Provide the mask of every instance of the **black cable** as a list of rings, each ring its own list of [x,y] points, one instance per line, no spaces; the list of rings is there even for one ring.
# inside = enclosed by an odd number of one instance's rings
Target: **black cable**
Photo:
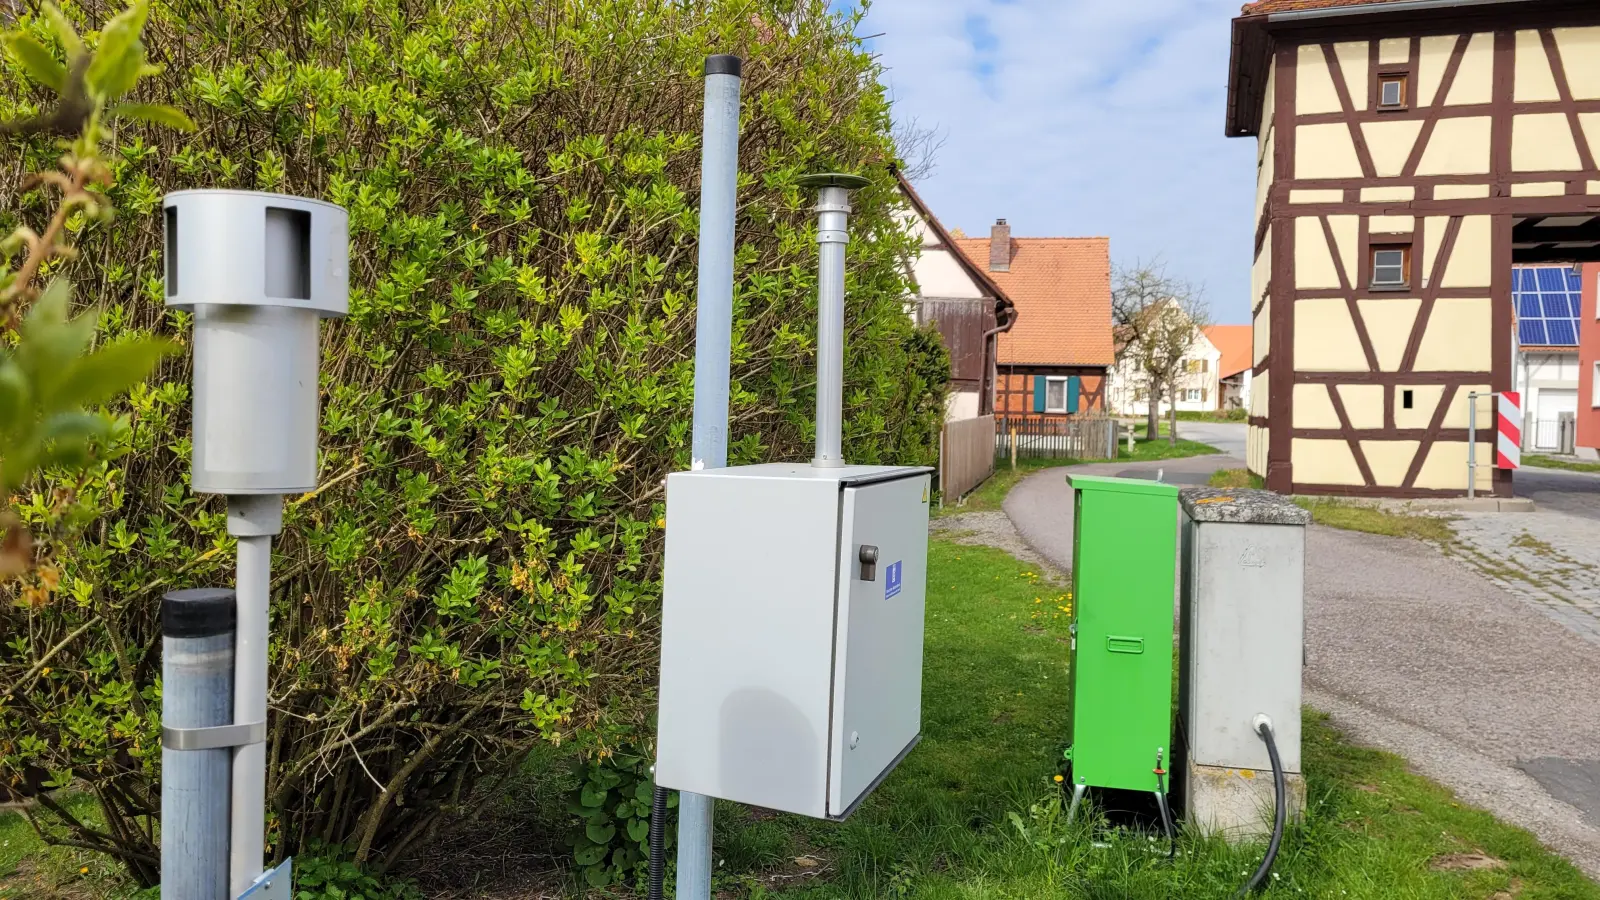
[[[648,900],[662,900],[665,869],[664,843],[668,794],[668,789],[657,785],[654,789],[649,831],[648,892]]]
[[[1268,875],[1279,851],[1286,823],[1286,779],[1270,722],[1262,721],[1257,731],[1266,744],[1274,778],[1275,802],[1275,824],[1265,857],[1253,876],[1239,891],[1236,896],[1243,897],[1257,889]]]

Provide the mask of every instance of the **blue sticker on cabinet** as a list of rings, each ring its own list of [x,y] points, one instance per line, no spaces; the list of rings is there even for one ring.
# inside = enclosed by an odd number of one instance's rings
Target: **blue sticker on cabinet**
[[[885,599],[897,596],[902,590],[902,561],[896,561],[887,567],[885,587]]]

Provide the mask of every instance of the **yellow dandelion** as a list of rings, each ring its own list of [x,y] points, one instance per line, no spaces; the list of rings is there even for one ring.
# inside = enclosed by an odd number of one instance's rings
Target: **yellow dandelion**
[[[86,874],[89,872],[89,868],[86,866],[80,868],[80,874]]]
[[[1053,777],[1053,781],[1058,784],[1064,782],[1064,776],[1058,774]]]

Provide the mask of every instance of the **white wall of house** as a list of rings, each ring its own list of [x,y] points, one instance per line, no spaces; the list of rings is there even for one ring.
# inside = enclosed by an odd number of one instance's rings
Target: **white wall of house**
[[[911,274],[917,289],[917,296],[907,303],[908,314],[915,320],[917,299],[982,299],[985,295],[981,288],[957,261],[954,248],[941,245],[939,236],[908,203],[899,213],[903,227],[909,228],[920,244],[920,252],[910,263]],[[946,422],[977,417],[980,406],[977,391],[952,391],[948,394]]]
[[[1220,386],[1219,372],[1220,352],[1203,334],[1197,333],[1197,338],[1185,355],[1184,371],[1177,384],[1177,410],[1182,411],[1213,411],[1217,409]],[[1111,371],[1108,403],[1114,414],[1128,416],[1148,415],[1149,406],[1149,381],[1129,360],[1121,360]],[[1168,412],[1172,405],[1164,389],[1158,412]]]
[[[1575,348],[1569,352],[1519,351],[1513,373],[1517,388],[1522,394],[1524,417],[1524,449],[1534,451],[1553,451],[1559,448],[1559,421],[1561,413],[1576,412],[1579,369],[1578,355]]]

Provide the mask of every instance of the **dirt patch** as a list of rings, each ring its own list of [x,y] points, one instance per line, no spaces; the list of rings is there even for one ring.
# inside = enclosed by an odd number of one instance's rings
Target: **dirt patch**
[[[1070,584],[1070,578],[1027,545],[1007,515],[1000,511],[981,511],[941,517],[930,522],[930,534],[961,544],[999,549],[1037,568],[1043,582],[1065,586]]]
[[[1498,859],[1479,853],[1460,853],[1435,857],[1429,865],[1436,871],[1459,871],[1492,870],[1502,869],[1506,867],[1506,863]]]

